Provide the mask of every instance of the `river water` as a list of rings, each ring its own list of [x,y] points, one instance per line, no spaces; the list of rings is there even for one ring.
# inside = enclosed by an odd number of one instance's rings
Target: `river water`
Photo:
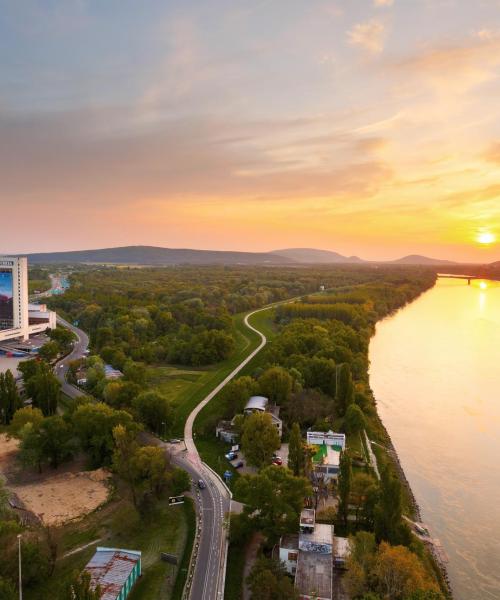
[[[436,286],[393,316],[379,323],[370,345],[370,383],[378,403],[379,413],[391,437],[422,513],[422,521],[428,525],[432,536],[440,540],[449,558],[448,569],[455,598],[459,600],[500,600],[500,282],[474,281],[469,287],[466,281],[439,279]]]

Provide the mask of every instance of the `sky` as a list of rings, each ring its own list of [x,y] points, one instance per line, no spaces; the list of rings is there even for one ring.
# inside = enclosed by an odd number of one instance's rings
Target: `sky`
[[[486,262],[500,259],[500,0],[143,0],[0,0],[0,253],[68,250],[142,244],[172,247],[260,251],[289,247],[316,247],[377,261],[415,253],[456,260]]]

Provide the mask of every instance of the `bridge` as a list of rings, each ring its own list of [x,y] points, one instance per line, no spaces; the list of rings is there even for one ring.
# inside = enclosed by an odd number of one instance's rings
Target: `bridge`
[[[455,274],[438,273],[437,275],[439,279],[440,278],[458,279],[467,280],[467,284],[470,285],[472,279],[473,280],[477,280],[482,278],[480,277],[475,275],[471,275]]]

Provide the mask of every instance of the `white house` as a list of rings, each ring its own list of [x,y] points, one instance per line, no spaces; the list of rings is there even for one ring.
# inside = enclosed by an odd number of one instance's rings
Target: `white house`
[[[261,396],[252,396],[248,401],[244,409],[244,414],[247,415],[257,412],[266,413],[270,415],[273,423],[277,429],[281,439],[282,431],[282,421],[279,417],[280,406],[270,404],[268,398]]]
[[[344,450],[346,445],[346,437],[344,433],[336,433],[331,430],[327,432],[307,431],[307,444],[312,445],[320,446],[324,444],[331,447],[336,446],[340,448],[338,449]]]

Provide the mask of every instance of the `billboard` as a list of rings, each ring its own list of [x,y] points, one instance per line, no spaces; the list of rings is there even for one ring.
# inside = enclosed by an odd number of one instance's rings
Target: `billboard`
[[[12,329],[14,325],[13,286],[13,274],[12,269],[0,267],[0,330]]]

